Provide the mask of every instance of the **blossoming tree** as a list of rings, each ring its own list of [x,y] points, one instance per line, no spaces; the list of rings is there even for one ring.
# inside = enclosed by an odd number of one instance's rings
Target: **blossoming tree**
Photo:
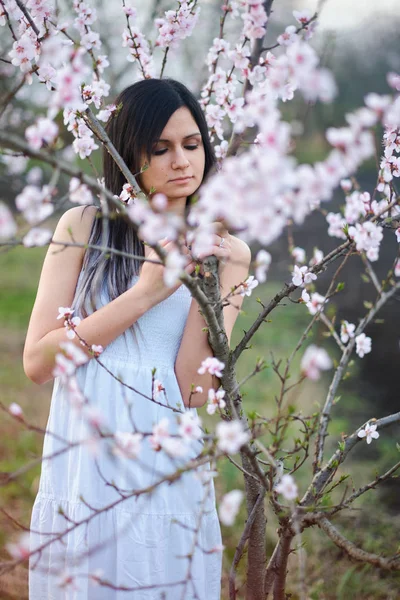
[[[217,474],[220,457],[240,453],[244,490],[228,490],[218,503],[221,523],[231,526],[245,497],[247,517],[230,566],[227,598],[238,598],[237,569],[247,547],[245,597],[250,600],[272,597],[277,600],[286,598],[288,557],[295,547],[299,568],[299,598],[307,598],[307,565],[301,546],[302,531],[317,524],[336,545],[354,559],[388,571],[400,569],[400,558],[369,553],[345,538],[332,522],[337,514],[349,508],[363,494],[394,475],[399,463],[334,504],[325,503],[329,493],[343,484],[340,468],[357,444],[370,444],[400,419],[400,412],[377,420],[371,415],[353,432],[339,439],[337,450],[327,457],[325,444],[339,386],[354,353],[361,359],[371,351],[372,340],[364,330],[400,288],[400,259],[396,253],[383,281],[373,271],[384,235],[400,241],[399,200],[395,181],[400,175],[400,75],[387,73],[388,95],[368,94],[362,107],[347,115],[342,128],[330,128],[324,133],[331,149],[325,159],[313,164],[299,164],[293,157],[293,128],[282,116],[282,105],[299,95],[311,104],[333,102],[337,90],[332,74],[320,65],[318,55],[310,44],[319,15],[294,10],[292,23],[267,48],[266,40],[273,0],[227,0],[221,2],[220,27],[205,59],[209,74],[201,89],[201,100],[220,167],[204,184],[186,222],[167,213],[162,196],[150,206],[130,171],[111,144],[103,126],[119,108],[108,102],[110,87],[107,81],[111,58],[102,52],[102,41],[96,29],[97,14],[88,1],[74,0],[73,15],[57,11],[48,0],[0,0],[0,23],[11,47],[2,59],[17,82],[3,102],[0,138],[4,161],[12,170],[14,161],[22,160],[26,168],[26,186],[14,199],[20,228],[7,204],[0,203],[0,238],[3,246],[46,246],[53,237],[45,222],[65,199],[59,194],[60,177],[68,181],[68,197],[71,203],[83,205],[110,200],[150,243],[165,266],[165,282],[171,287],[180,279],[201,307],[214,355],[199,365],[199,374],[208,373],[220,378],[221,387],[207,390],[207,411],[215,420],[214,430],[205,432],[200,418],[183,410],[156,424],[151,432],[109,431],[100,414],[84,397],[76,382],[76,370],[90,359],[76,344],[78,319],[71,307],[60,307],[58,317],[64,321],[66,336],[55,359],[54,374],[67,385],[72,406],[84,413],[93,445],[106,437],[114,456],[136,461],[140,455],[144,436],[148,434],[154,451],[182,457],[190,441],[203,438],[206,446],[200,458],[161,480],[175,481],[182,473],[210,460],[213,467],[203,487]],[[272,363],[281,386],[274,417],[267,419],[258,414],[247,414],[235,370],[239,359],[267,318],[285,298],[304,305],[312,318],[285,365]],[[282,234],[290,219],[299,226],[316,210],[326,217],[327,235],[338,240],[337,247],[326,255],[318,249],[307,263],[304,249],[292,245],[293,268],[292,277],[273,298],[262,300],[259,315],[234,348],[229,348],[221,309],[237,295],[248,296],[266,277],[272,259],[266,248]],[[170,10],[155,19],[150,40],[140,31],[137,10],[121,0],[127,26],[121,31],[122,45],[138,79],[164,76],[169,54],[191,35],[199,19],[200,1],[171,2]],[[218,262],[212,255],[203,260],[204,277],[185,274],[184,240],[190,238],[194,256],[207,252],[216,220],[251,244],[257,242],[261,247],[252,260],[253,273],[221,299],[218,284]],[[344,320],[339,327],[323,312],[329,300],[341,290],[337,280],[342,266],[355,255],[361,256],[367,273],[376,288],[376,297],[357,324]],[[287,394],[306,380],[317,381],[325,370],[332,376],[325,402],[310,418],[287,405]],[[128,181],[116,198],[99,178],[89,175],[92,154],[104,144]],[[37,115],[15,126],[13,110],[22,86],[41,86],[46,98],[46,108],[37,106]],[[383,148],[374,189],[362,190],[356,179],[358,167],[378,151],[374,136],[378,132],[382,137]],[[3,573],[46,548],[29,549],[26,535],[7,544],[11,559],[1,565]],[[335,365],[327,349],[307,342],[307,335],[318,321],[323,324],[341,355]],[[274,552],[267,557],[265,547],[267,517],[274,512],[279,524]],[[301,380],[288,384],[293,358],[301,351]],[[48,183],[42,184],[37,169],[28,159],[50,166],[54,172]],[[330,212],[330,199],[339,187],[345,198],[340,212]],[[3,408],[24,425],[29,426],[18,403]],[[60,571],[60,587],[76,586],[73,571]],[[168,235],[175,241],[175,250],[167,254],[156,241]],[[300,494],[295,472],[307,468],[308,485]],[[152,400],[163,397],[163,382],[154,375]],[[102,347],[80,342],[101,365]],[[290,439],[290,424],[296,421],[303,424],[302,438]],[[328,289],[316,291],[320,273],[332,273]],[[90,579],[103,587],[119,587],[94,571]],[[234,40],[225,35],[227,21],[235,21],[238,34]],[[74,153],[89,164],[85,172],[74,164]],[[258,359],[250,378],[265,368],[265,360]],[[170,435],[171,420],[179,424],[179,436]],[[67,142],[66,130],[73,136],[72,148]],[[75,245],[73,235],[61,245]]]

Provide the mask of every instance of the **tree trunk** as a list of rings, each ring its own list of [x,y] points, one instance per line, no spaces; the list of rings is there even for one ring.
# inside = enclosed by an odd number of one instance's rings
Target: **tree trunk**
[[[245,600],[259,600],[264,598],[264,581],[266,558],[265,542],[266,532],[266,519],[264,509],[264,502],[261,502],[256,510],[256,513],[253,525],[251,529],[248,544],[247,571],[247,578]],[[263,487],[252,478],[244,475],[245,483],[247,507],[247,514],[250,515],[260,493],[264,493]],[[247,472],[254,473],[253,467],[249,459],[246,455],[242,454],[242,465]]]

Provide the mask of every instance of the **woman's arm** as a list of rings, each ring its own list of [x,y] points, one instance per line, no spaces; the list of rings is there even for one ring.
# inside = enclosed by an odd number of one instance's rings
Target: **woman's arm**
[[[63,319],[57,319],[59,306],[70,307],[74,297],[76,286],[83,260],[85,248],[63,247],[58,244],[50,244],[43,266],[36,298],[30,320],[24,348],[23,363],[26,375],[35,383],[42,384],[53,378],[53,371],[55,364],[55,356],[59,351],[59,343],[67,340]],[[152,306],[152,300],[137,283],[120,296],[81,321],[75,330],[89,345],[96,344],[105,347],[128,328]],[[90,207],[83,212],[83,207],[74,207],[63,214],[54,233],[53,240],[63,242],[72,242],[70,230],[76,243],[84,244],[88,242],[91,228],[96,212],[95,207]],[[81,350],[86,351],[80,344],[76,336],[71,342],[77,345]]]
[[[204,318],[200,313],[197,301],[192,299],[188,317],[175,363],[175,372],[185,406],[189,404],[191,385],[203,387],[203,393],[197,393],[192,396],[190,403],[191,407],[199,407],[207,403],[208,389],[212,387],[217,389],[220,384],[219,379],[208,374],[201,375],[197,373],[202,361],[213,354],[212,350],[208,342],[208,333],[201,330],[206,326]],[[224,265],[220,264],[221,297],[226,295],[230,292],[231,288],[247,279],[251,257],[251,252],[247,244],[238,238],[230,236],[232,244],[231,261]],[[224,323],[229,343],[233,328],[244,298],[238,294],[230,299],[230,305],[223,309],[224,317]]]

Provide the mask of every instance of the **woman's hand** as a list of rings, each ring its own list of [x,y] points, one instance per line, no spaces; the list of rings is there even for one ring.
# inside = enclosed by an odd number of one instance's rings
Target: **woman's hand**
[[[224,267],[232,257],[232,238],[224,225],[220,222],[213,222],[216,231],[212,235],[212,245],[207,252],[200,252],[198,255],[194,256],[195,259],[202,260],[207,256],[215,255],[219,261],[219,270],[222,271]],[[203,266],[200,271],[203,272]]]
[[[156,305],[174,293],[182,284],[179,280],[173,287],[169,287],[165,284],[164,277],[165,266],[161,264],[157,264],[148,261],[160,261],[158,254],[150,246],[145,246],[145,257],[149,260],[144,261],[140,272],[139,279],[136,284],[142,289],[144,294],[148,297],[152,305]],[[183,246],[181,251],[187,258],[188,263],[183,269],[189,274],[194,271],[196,264],[191,258],[190,253],[187,247]],[[158,244],[168,253],[178,248],[176,243],[167,239],[163,239]]]

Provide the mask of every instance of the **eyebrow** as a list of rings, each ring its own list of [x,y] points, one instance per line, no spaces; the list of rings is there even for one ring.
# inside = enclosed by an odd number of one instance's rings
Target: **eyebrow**
[[[183,138],[183,139],[187,139],[196,136],[201,136],[201,134],[200,132],[196,132],[188,135]],[[157,142],[165,142],[169,143],[171,141],[167,139],[158,139]]]

